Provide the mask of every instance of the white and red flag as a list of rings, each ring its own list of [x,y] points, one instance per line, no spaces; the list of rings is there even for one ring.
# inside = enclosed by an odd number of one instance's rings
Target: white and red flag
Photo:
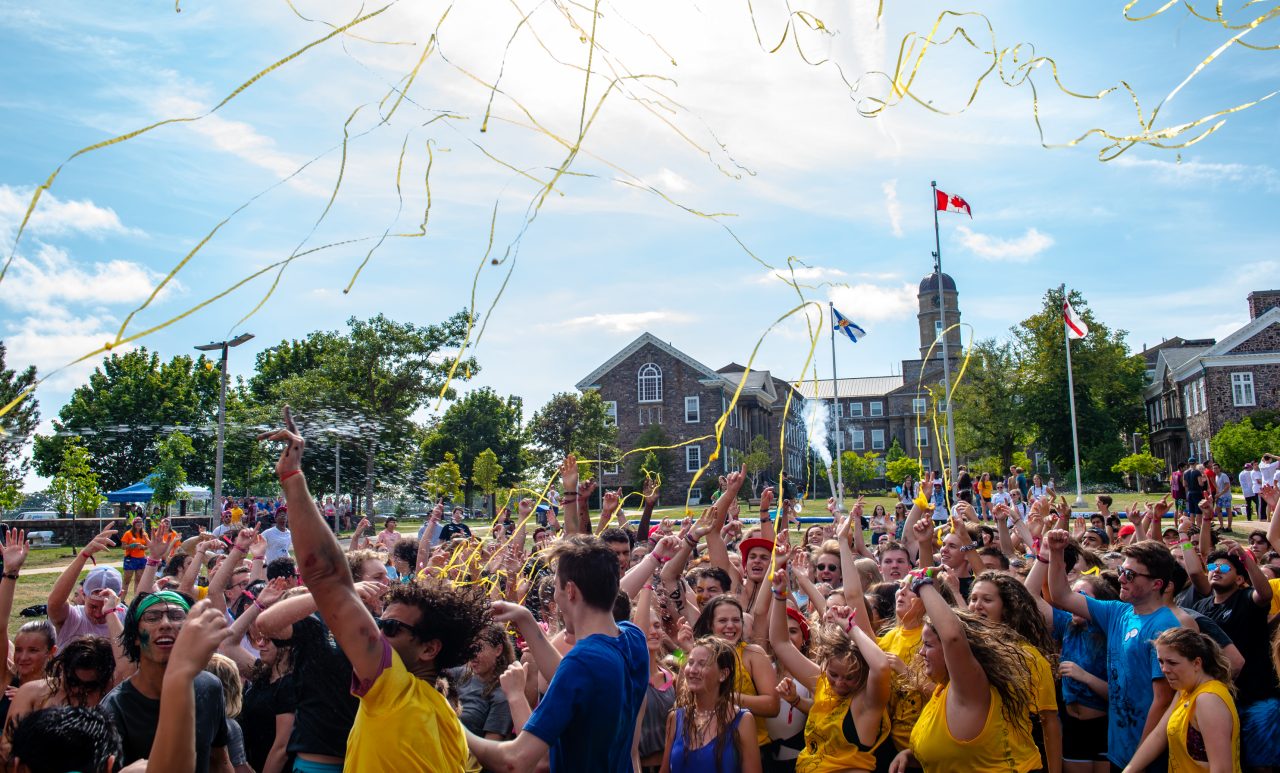
[[[1069,338],[1074,340],[1084,338],[1088,333],[1088,327],[1075,311],[1068,300],[1064,299],[1063,308],[1064,320]]]
[[[940,190],[935,189],[936,199],[936,211],[960,213],[968,215],[972,218],[972,214],[969,204],[960,196],[948,194]]]

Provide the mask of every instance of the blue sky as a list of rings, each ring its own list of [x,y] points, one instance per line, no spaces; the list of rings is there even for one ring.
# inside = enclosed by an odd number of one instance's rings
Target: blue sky
[[[601,2],[592,70],[622,77],[600,107],[579,153],[520,239],[510,283],[488,316],[509,264],[481,267],[476,304],[489,323],[475,353],[484,369],[472,383],[522,395],[531,411],[647,329],[713,367],[747,360],[758,337],[799,298],[734,239],[772,267],[803,260],[807,299],[833,302],[871,335],[841,352],[841,375],[882,375],[917,350],[915,283],[930,270],[933,241],[929,180],[971,202],[975,219],[942,215],[942,259],[959,286],[962,313],[978,337],[998,336],[1039,307],[1044,290],[1063,281],[1082,292],[1100,320],[1128,332],[1132,349],[1171,336],[1222,336],[1246,321],[1245,294],[1273,286],[1276,99],[1231,115],[1214,135],[1181,152],[1140,146],[1102,164],[1097,137],[1070,148],[1043,148],[1035,128],[1030,88],[1004,86],[993,72],[961,115],[937,115],[907,100],[870,119],[859,114],[887,95],[886,78],[905,35],[930,30],[944,3],[888,4],[878,25],[873,1],[791,3],[824,23],[819,31],[802,23],[775,54],[787,17],[758,6],[754,27],[743,3]],[[240,331],[258,336],[232,356],[232,374],[246,374],[259,348],[376,312],[426,325],[468,305],[474,275],[490,247],[499,258],[524,227],[532,198],[568,154],[550,135],[577,137],[592,16],[575,3],[473,2],[453,6],[433,41],[445,4],[401,0],[379,16],[278,68],[208,118],[170,126],[73,160],[41,202],[0,288],[0,328],[12,367],[33,363],[46,373],[103,344],[164,275],[221,220],[264,190],[218,232],[128,329],[137,331],[170,318],[296,250],[360,238],[296,260],[265,307],[241,324],[272,281],[264,277],[137,343],[169,356]],[[1,8],[0,237],[6,257],[33,188],[76,149],[165,118],[202,113],[256,72],[331,30],[276,3],[99,4],[50,2]],[[1234,33],[1177,9],[1143,23],[1123,20],[1120,3],[1067,4],[979,1],[1001,48],[1023,42],[1057,61],[1067,86],[1091,94],[1126,80],[1150,110]],[[1232,46],[1187,84],[1161,112],[1156,127],[1176,125],[1265,96],[1280,79],[1274,53]],[[1064,143],[1097,126],[1122,135],[1139,132],[1132,101],[1121,91],[1099,100],[1072,99],[1056,91],[1047,65],[1032,71],[1047,142]],[[939,110],[961,109],[990,58],[956,44],[929,50],[913,87]],[[798,375],[808,349],[804,323],[796,316],[766,339],[756,363],[784,375]],[[45,425],[92,368],[91,361],[51,376],[38,393]],[[389,238],[376,250],[348,295],[342,291],[382,232],[415,232],[423,217],[428,141],[432,156],[430,218],[425,239]],[[380,124],[379,102],[432,45],[409,93],[390,120]],[[361,11],[354,2],[296,2],[305,16],[342,25]],[[342,188],[323,222],[316,224],[336,183],[344,121],[352,117]],[[592,78],[586,115],[591,117],[608,79]],[[1270,46],[1277,35],[1266,23],[1243,40]],[[990,39],[980,18],[960,21],[984,47]],[[502,72],[487,130],[480,132],[492,81]],[[401,196],[394,187],[402,145]],[[733,214],[712,220],[689,212]]]

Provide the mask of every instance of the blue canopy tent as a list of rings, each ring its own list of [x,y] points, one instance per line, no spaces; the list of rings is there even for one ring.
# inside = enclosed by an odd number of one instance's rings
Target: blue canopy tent
[[[108,502],[116,504],[133,503],[146,503],[152,500],[154,491],[149,483],[150,477],[144,480],[113,492],[107,493],[106,497]],[[186,501],[208,500],[212,497],[209,488],[189,485],[180,486],[180,515],[186,515]]]

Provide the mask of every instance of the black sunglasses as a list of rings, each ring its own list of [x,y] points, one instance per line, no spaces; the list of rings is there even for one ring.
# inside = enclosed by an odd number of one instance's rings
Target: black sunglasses
[[[816,564],[815,568],[820,571],[836,571],[840,568],[838,565],[830,564]]]
[[[402,632],[407,632],[415,638],[419,638],[414,627],[410,625],[394,619],[378,618],[376,622],[379,629],[387,638],[394,638]]]
[[[1140,577],[1152,578],[1153,575],[1136,571],[1130,568],[1122,567],[1117,570],[1117,574],[1120,579],[1128,581],[1132,581],[1136,577],[1142,576]]]

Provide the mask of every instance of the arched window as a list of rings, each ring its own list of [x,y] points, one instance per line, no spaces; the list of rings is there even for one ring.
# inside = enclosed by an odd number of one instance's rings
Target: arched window
[[[647,363],[638,370],[638,402],[658,402],[662,400],[662,374],[660,369],[655,363]]]

